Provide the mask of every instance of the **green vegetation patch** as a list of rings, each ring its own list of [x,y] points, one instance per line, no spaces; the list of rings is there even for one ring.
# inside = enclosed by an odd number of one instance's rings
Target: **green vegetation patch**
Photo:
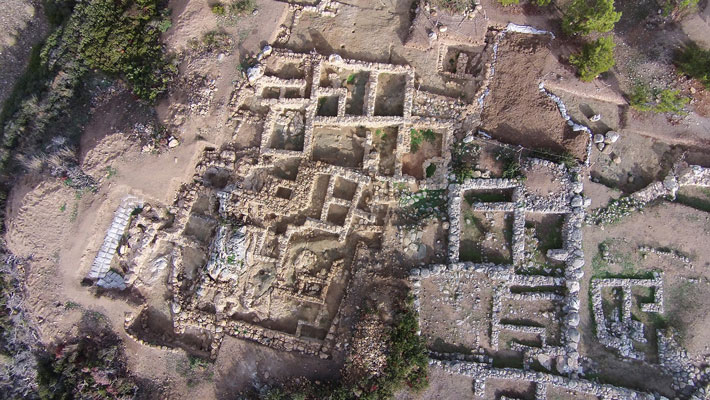
[[[587,82],[593,81],[596,77],[612,68],[615,64],[614,55],[615,44],[611,36],[606,36],[584,45],[581,53],[570,55],[570,63],[577,68],[581,80]]]
[[[169,12],[160,0],[96,0],[77,2],[50,0],[45,3],[49,20],[56,26],[44,43],[33,48],[27,70],[15,85],[0,114],[0,134],[2,141],[0,152],[0,171],[6,175],[8,165],[19,145],[25,154],[33,152],[39,142],[47,142],[52,134],[75,140],[88,114],[73,111],[85,110],[92,90],[107,82],[96,79],[96,72],[125,80],[135,95],[147,101],[152,101],[167,88],[168,82],[176,70],[164,54],[159,34],[170,25]]]
[[[480,146],[473,143],[455,142],[451,149],[451,158],[450,167],[456,183],[462,183],[467,179],[472,178],[475,170],[474,167],[477,164],[480,153]]]
[[[91,399],[134,398],[139,388],[128,373],[120,339],[108,328],[103,316],[88,312],[84,317],[82,324],[88,319],[93,320],[92,324],[99,324],[105,326],[98,331],[83,332],[78,337],[57,345],[53,352],[40,355],[38,363],[37,380],[40,399]]]
[[[441,9],[448,11],[452,13],[462,13],[468,10],[471,10],[475,8],[476,4],[475,0],[432,0],[432,5]]]
[[[524,180],[525,176],[523,172],[522,167],[519,160],[520,160],[521,154],[505,149],[507,150],[502,150],[496,155],[496,159],[500,160],[504,163],[503,171],[501,177],[507,179],[517,179]]]
[[[237,0],[229,3],[229,12],[233,15],[237,16],[249,14],[253,13],[256,8],[256,0]]]
[[[639,271],[636,266],[641,260],[632,254],[619,250],[620,242],[618,239],[608,239],[598,244],[598,251],[592,259],[592,274],[593,278],[626,278],[649,279],[653,278],[654,271]],[[620,266],[620,271],[612,271],[612,265]]]
[[[690,102],[690,98],[681,95],[679,90],[652,88],[646,85],[637,82],[629,96],[629,100],[631,107],[639,111],[645,112],[664,113],[685,114],[685,106]]]
[[[565,12],[562,23],[562,27],[564,32],[569,35],[578,34],[586,35],[595,32],[605,33],[612,30],[621,17],[621,13],[616,11],[614,7],[614,0],[574,0],[569,6]]]
[[[710,89],[710,50],[705,50],[701,48],[695,43],[691,43],[677,54],[675,62],[680,72],[698,80],[708,89]]]
[[[159,24],[170,17],[158,0],[93,0],[86,3],[78,3],[66,25],[61,28],[48,39],[47,44],[51,45],[73,47],[79,57],[89,68],[98,69],[110,75],[122,78],[130,84],[133,91],[140,98],[152,101],[161,93],[166,90],[169,79],[174,70],[164,55],[161,42]],[[48,54],[57,49],[47,49]]]
[[[445,190],[431,190],[425,189],[414,193],[404,190],[400,193],[399,203],[401,208],[400,211],[401,215],[406,219],[419,222],[431,217],[441,218],[446,217],[448,201]]]
[[[434,131],[430,129],[425,129],[419,130],[415,129],[411,129],[410,133],[411,141],[411,146],[410,148],[412,153],[416,153],[419,149],[424,140],[428,142],[433,143],[436,139],[436,135]]]
[[[676,20],[681,18],[686,15],[690,12],[697,10],[699,0],[665,0],[661,1],[663,13],[664,17],[669,17]]]

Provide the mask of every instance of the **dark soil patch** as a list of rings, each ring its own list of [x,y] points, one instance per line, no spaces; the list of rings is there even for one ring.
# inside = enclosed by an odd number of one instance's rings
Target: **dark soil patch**
[[[539,91],[538,83],[542,77],[542,71],[549,58],[553,57],[549,48],[550,36],[508,33],[499,45],[496,66],[496,73],[490,85],[490,93],[486,99],[482,117],[483,129],[497,139],[507,143],[519,144],[527,148],[545,150],[560,154],[567,151],[579,159],[585,158],[588,135],[583,132],[574,132],[562,118],[556,104],[545,95]]]
[[[402,116],[404,103],[405,91],[407,76],[402,74],[388,74],[384,73],[379,75],[375,104],[375,115],[380,116]]]

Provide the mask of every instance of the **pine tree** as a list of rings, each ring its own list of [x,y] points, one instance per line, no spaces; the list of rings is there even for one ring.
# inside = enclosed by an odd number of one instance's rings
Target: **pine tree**
[[[574,0],[569,6],[563,19],[562,26],[564,32],[569,35],[580,33],[585,35],[594,31],[603,33],[611,31],[616,23],[621,17],[621,13],[615,11],[614,4],[614,0]]]
[[[606,36],[584,45],[581,53],[570,55],[570,63],[576,67],[582,81],[589,82],[593,80],[600,74],[607,71],[615,65],[614,54],[615,44],[611,36]]]

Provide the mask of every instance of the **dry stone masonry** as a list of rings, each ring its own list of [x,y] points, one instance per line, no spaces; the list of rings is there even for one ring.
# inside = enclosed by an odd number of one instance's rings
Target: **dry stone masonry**
[[[632,287],[643,287],[651,289],[653,293],[653,302],[640,304],[639,307],[642,312],[663,314],[664,310],[663,305],[663,283],[662,274],[656,273],[654,279],[623,279],[619,278],[599,279],[592,280],[590,291],[597,338],[602,344],[618,351],[621,356],[639,360],[645,360],[645,354],[634,350],[633,342],[646,343],[643,323],[632,318],[633,297],[632,292]],[[609,288],[619,292],[620,308],[615,308],[610,317],[604,313],[602,289]]]
[[[121,203],[115,212],[110,226],[107,231],[102,245],[95,259],[87,276],[91,280],[96,281],[96,285],[111,289],[115,288],[120,289],[125,289],[125,284],[123,278],[115,272],[111,271],[111,264],[118,249],[123,235],[135,209],[142,207],[143,203],[140,199],[128,195]]]
[[[580,295],[585,263],[581,230],[590,201],[584,194],[580,168],[535,158],[519,157],[521,173],[542,179],[500,179],[476,167],[474,177],[458,182],[451,164],[455,138],[506,148],[469,125],[481,111],[495,67],[497,45],[506,32],[553,34],[512,23],[491,36],[492,60],[474,60],[465,47],[485,44],[485,33],[478,32],[479,6],[473,7],[459,27],[430,17],[438,11],[422,2],[406,45],[429,48],[439,41],[439,73],[455,80],[484,79],[473,104],[417,89],[414,67],[345,59],[336,54],[297,53],[265,46],[236,88],[229,106],[233,140],[219,148],[208,146],[202,152],[190,181],[183,184],[170,207],[165,207],[170,223],[159,234],[143,215],[131,225],[135,210],[149,207],[136,197],[126,197],[118,208],[87,276],[105,289],[122,289],[147,282],[139,267],[124,274],[112,269],[115,253],[137,253],[156,241],[170,244],[163,250],[134,256],[154,272],[167,271],[173,329],[167,336],[205,338],[204,352],[215,358],[225,335],[250,340],[278,350],[296,352],[325,359],[344,347],[338,337],[344,306],[352,293],[349,283],[366,255],[381,249],[371,245],[389,234],[385,222],[402,203],[400,196],[406,190],[438,190],[446,201],[441,208],[441,252],[437,261],[419,264],[408,272],[415,305],[423,321],[430,316],[432,299],[461,311],[461,304],[468,305],[463,316],[447,322],[467,335],[469,352],[431,352],[431,367],[471,378],[475,398],[483,398],[490,380],[532,384],[535,399],[548,399],[553,389],[604,399],[652,399],[650,394],[582,379],[585,359],[580,354],[580,310],[590,299],[598,341],[626,358],[641,360],[646,356],[633,346],[646,340],[645,327],[632,317],[632,288],[647,288],[653,300],[636,306],[644,313],[664,313],[663,274],[647,279],[591,279],[589,298]],[[698,166],[677,166],[666,179],[630,196],[642,203],[663,196],[673,197],[681,185],[710,186],[710,171]],[[682,353],[659,332],[658,360],[675,371],[677,388],[693,389],[699,399],[708,392],[698,383],[707,380],[708,371],[681,368]],[[501,235],[481,231],[481,236],[511,256],[493,260],[486,255],[474,263],[467,257],[476,251],[468,238],[472,214],[504,226]],[[404,256],[425,259],[428,251],[420,227],[390,234],[402,243]],[[558,221],[561,239],[543,254],[533,233],[540,219]],[[135,328],[148,318],[147,307],[137,316],[126,316],[125,330],[137,343],[175,352],[174,348],[142,339]],[[304,11],[332,15],[340,3],[323,0],[314,5],[290,3],[295,22]],[[541,84],[540,91],[550,98],[573,129],[592,133],[569,119],[564,103]],[[493,367],[503,352],[513,352],[523,360],[520,368]],[[683,255],[644,246],[641,251],[689,263]],[[617,293],[619,310],[605,315],[605,292]],[[250,132],[258,132],[250,148],[236,142]],[[139,221],[142,233],[122,248]],[[611,131],[598,143],[611,144],[619,138]],[[422,142],[415,136],[423,131],[433,136]],[[452,51],[457,53],[451,69],[446,66]],[[430,326],[421,325],[425,337]]]

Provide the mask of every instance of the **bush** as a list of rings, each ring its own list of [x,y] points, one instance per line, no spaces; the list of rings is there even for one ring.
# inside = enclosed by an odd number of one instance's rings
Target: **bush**
[[[128,374],[120,344],[120,339],[112,332],[104,322],[98,322],[103,325],[97,333],[92,327],[92,332],[82,331],[78,337],[57,345],[52,353],[45,353],[39,357],[37,377],[39,395],[41,399],[74,399],[133,398],[139,388]],[[102,317],[86,314],[83,320],[94,319],[98,321]]]
[[[503,170],[501,177],[505,179],[517,179],[522,180],[526,179],[526,178],[523,172],[521,164],[519,162],[519,154],[506,149],[502,149],[496,156],[496,159],[502,161],[504,165]]]
[[[211,11],[215,14],[219,16],[224,16],[226,13],[225,7],[220,3],[217,3],[211,7]]]
[[[436,134],[430,129],[421,130],[411,129],[410,134],[411,140],[411,144],[410,148],[412,153],[416,153],[419,149],[423,141],[425,140],[428,142],[433,143],[436,138]]]
[[[585,35],[594,31],[603,33],[611,31],[614,27],[615,23],[619,21],[621,17],[621,13],[615,11],[614,4],[614,0],[574,0],[570,5],[566,11],[562,23],[562,27],[564,32],[569,35],[581,33]]]
[[[665,0],[662,5],[663,13],[664,16],[676,20],[680,19],[689,12],[696,9],[700,0]]]
[[[255,0],[236,0],[229,5],[229,13],[236,16],[250,14],[256,9],[256,4]]]
[[[228,33],[221,31],[210,31],[205,33],[202,39],[202,49],[209,51],[219,51],[228,49],[231,45],[231,37]]]
[[[519,4],[519,0],[498,0],[499,3],[504,6],[516,5]]]
[[[480,145],[472,143],[455,142],[451,148],[451,157],[450,168],[456,183],[462,183],[467,179],[472,178],[475,170],[474,167],[477,163],[480,153]]]
[[[577,68],[581,81],[589,82],[595,79],[600,74],[607,71],[615,65],[614,54],[615,43],[610,35],[606,37],[602,37],[590,43],[584,45],[581,53],[570,56],[570,63]]]
[[[676,55],[676,61],[675,61],[679,71],[682,73],[698,80],[707,88],[710,89],[710,50],[705,50],[701,48],[695,43],[692,42]]]
[[[662,113],[666,112],[680,114],[684,113],[684,108],[690,101],[689,97],[681,96],[679,90],[665,89],[654,89],[642,84],[636,84],[629,96],[629,100],[631,107],[639,111],[647,112]]]
[[[474,0],[433,0],[432,3],[435,6],[441,9],[448,11],[452,13],[462,13],[468,10],[475,8],[476,4]]]
[[[163,54],[158,25],[165,17],[160,11],[158,0],[94,0],[85,6],[76,8],[72,19],[76,18],[78,23],[77,28],[79,54],[90,68],[99,69],[110,75],[122,78],[129,82],[134,93],[145,100],[152,101],[166,89],[170,74],[170,66]]]

